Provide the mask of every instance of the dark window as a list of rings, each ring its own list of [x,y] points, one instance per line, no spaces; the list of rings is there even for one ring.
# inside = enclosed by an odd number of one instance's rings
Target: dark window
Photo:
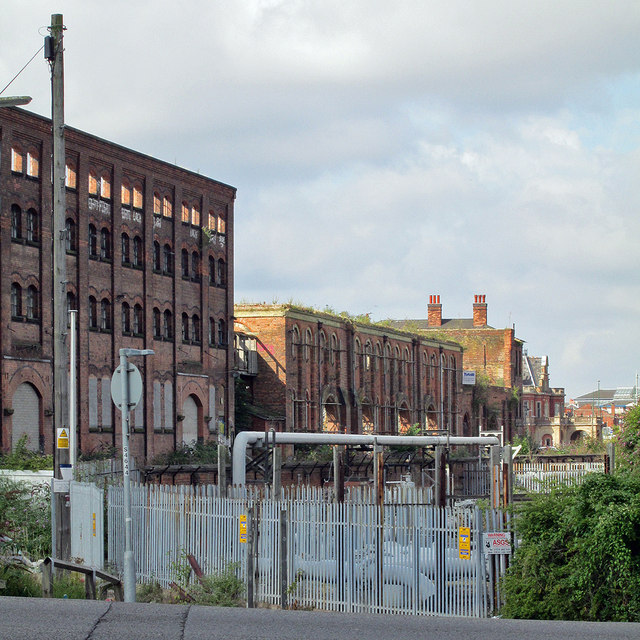
[[[191,328],[191,337],[193,342],[199,344],[201,341],[201,329],[199,316],[195,315],[192,317]]]
[[[97,258],[98,253],[97,252],[97,232],[96,227],[92,224],[90,224],[88,230],[89,258]]]
[[[153,246],[153,267],[154,271],[159,272],[161,271],[161,264],[160,245],[158,241],[154,241]]]
[[[165,310],[163,318],[164,318],[164,322],[163,331],[165,339],[169,340],[173,340],[173,324],[172,315],[169,310]]]
[[[26,216],[26,238],[27,242],[36,243],[39,241],[39,234],[38,213],[33,209],[28,209]]]
[[[208,260],[209,264],[209,282],[212,286],[216,284],[216,263],[215,259],[211,256],[210,255]]]
[[[191,276],[194,281],[199,281],[199,266],[200,260],[198,252],[193,252],[191,258]]]
[[[111,239],[109,230],[106,228],[102,228],[100,234],[100,255],[101,259],[106,260],[111,260]]]
[[[131,333],[130,314],[130,307],[128,303],[124,302],[122,305],[122,333]]]
[[[188,342],[189,340],[189,318],[187,314],[183,312],[182,317],[182,338],[183,342]]]
[[[130,263],[130,242],[129,237],[126,233],[122,233],[121,238],[122,265],[126,265]]]
[[[183,249],[181,253],[181,258],[182,278],[189,278],[189,254],[187,250]]]
[[[220,319],[218,322],[218,345],[226,345],[226,324],[224,320]]]
[[[11,208],[11,238],[15,240],[22,238],[22,213],[21,209],[18,205],[14,204]]]
[[[173,253],[169,244],[165,244],[163,248],[163,273],[169,275],[173,275]]]
[[[26,307],[27,315],[27,319],[31,320],[35,320],[39,318],[39,306],[38,289],[32,285],[27,288],[27,309]]]
[[[209,318],[209,328],[208,335],[209,345],[213,346],[214,344],[215,346],[216,334],[216,323],[214,318]]]
[[[66,236],[66,252],[77,252],[77,230],[75,221],[71,218],[67,218],[65,222]]]
[[[94,296],[90,296],[89,299],[88,316],[89,324],[89,328],[94,329],[98,329],[97,312],[97,301]]]
[[[21,286],[17,283],[12,283],[11,288],[11,314],[13,318],[22,318],[22,290]]]
[[[143,334],[143,330],[144,322],[142,306],[138,304],[134,305],[133,322],[133,333],[137,335]]]
[[[161,315],[159,309],[155,308],[153,310],[153,328],[154,338],[158,339],[162,339]]]
[[[135,236],[133,240],[133,265],[138,267],[142,266],[143,262],[142,240],[139,236]]]
[[[218,261],[218,268],[217,281],[219,285],[224,286],[226,283],[226,266],[224,260],[220,259]]]
[[[102,299],[100,307],[100,326],[101,330],[107,331],[111,331],[111,304],[109,300],[105,298],[106,299]]]

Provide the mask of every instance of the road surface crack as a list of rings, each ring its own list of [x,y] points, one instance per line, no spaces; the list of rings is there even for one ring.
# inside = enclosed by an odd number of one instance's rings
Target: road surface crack
[[[104,612],[96,621],[86,638],[85,640],[90,640],[93,635],[94,632],[100,623],[103,619],[109,612],[111,608],[113,603],[111,602],[110,602],[108,607]]]

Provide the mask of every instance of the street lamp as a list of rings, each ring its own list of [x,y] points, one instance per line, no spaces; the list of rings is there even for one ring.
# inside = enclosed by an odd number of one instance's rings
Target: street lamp
[[[30,96],[16,96],[12,97],[0,97],[0,107],[7,107],[22,106],[30,103],[32,99]]]

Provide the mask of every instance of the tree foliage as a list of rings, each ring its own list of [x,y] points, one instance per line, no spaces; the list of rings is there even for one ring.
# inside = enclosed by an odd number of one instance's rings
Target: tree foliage
[[[522,541],[504,580],[506,603],[503,614],[508,617],[539,619],[640,621],[640,477],[629,474],[591,474],[580,486],[556,489],[551,495],[536,496],[520,508],[517,524],[517,535]]]
[[[619,461],[622,465],[632,469],[640,470],[640,405],[637,405],[624,416],[623,424],[618,427],[616,434],[617,440],[617,450]]]

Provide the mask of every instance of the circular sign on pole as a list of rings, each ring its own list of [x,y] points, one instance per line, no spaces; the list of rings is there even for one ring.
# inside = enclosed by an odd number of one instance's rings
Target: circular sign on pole
[[[128,382],[128,406],[127,410],[131,411],[137,406],[142,396],[143,387],[141,374],[139,370],[135,365],[128,363],[126,375]],[[123,374],[123,368],[120,364],[114,371],[111,382],[111,396],[116,407],[122,411],[122,382],[121,377]]]

